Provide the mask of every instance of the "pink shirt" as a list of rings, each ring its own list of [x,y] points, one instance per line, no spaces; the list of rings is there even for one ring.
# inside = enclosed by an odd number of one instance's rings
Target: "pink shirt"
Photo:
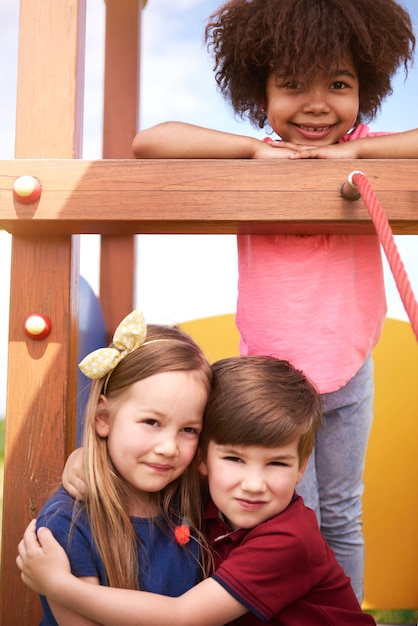
[[[386,312],[386,302],[379,239],[374,235],[317,235],[313,236],[261,235],[238,235],[238,259],[239,273],[236,323],[241,335],[240,353],[270,355],[288,360],[305,373],[322,393],[335,391],[348,382],[356,373],[375,346],[380,336]],[[346,135],[341,142],[384,133],[371,133],[366,125],[360,124],[353,133]]]

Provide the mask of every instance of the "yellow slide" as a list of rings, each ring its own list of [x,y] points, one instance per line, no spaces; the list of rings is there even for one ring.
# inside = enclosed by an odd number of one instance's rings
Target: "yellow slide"
[[[364,511],[363,519],[366,548],[364,609],[418,609],[418,347],[409,323],[387,318],[381,340],[374,353],[376,390],[374,421],[368,449],[365,476]],[[181,323],[181,328],[190,334],[202,347],[211,362],[219,359],[238,354],[238,332],[235,326],[233,313]]]

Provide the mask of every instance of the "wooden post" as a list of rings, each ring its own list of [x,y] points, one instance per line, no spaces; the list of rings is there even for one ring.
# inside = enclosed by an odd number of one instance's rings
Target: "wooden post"
[[[1,626],[31,626],[39,623],[41,613],[38,597],[22,584],[15,562],[18,543],[29,520],[34,517],[60,478],[64,461],[75,440],[75,411],[79,268],[78,236],[68,235],[42,235],[13,235],[12,246],[8,388],[6,414],[6,434],[3,511],[2,574],[0,617]],[[16,158],[72,158],[81,156],[83,87],[84,75],[85,0],[21,0],[20,5],[16,145]],[[42,313],[50,318],[52,326],[50,336],[38,341],[24,335],[24,319],[32,313]]]
[[[105,158],[132,158],[131,144],[137,129],[139,93],[139,52],[142,6],[142,0],[106,0],[106,8],[104,111],[103,144],[103,156]],[[134,308],[134,289],[135,239],[133,235],[104,235],[101,239],[100,297],[109,341],[118,323]]]

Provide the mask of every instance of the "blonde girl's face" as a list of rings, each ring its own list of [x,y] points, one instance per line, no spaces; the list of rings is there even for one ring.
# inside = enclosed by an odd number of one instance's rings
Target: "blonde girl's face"
[[[156,514],[157,510],[153,511],[154,495],[180,476],[186,469],[195,455],[202,426],[202,417],[208,397],[207,389],[202,375],[195,371],[176,371],[156,374],[133,384],[124,396],[113,405],[107,398],[102,397],[103,407],[96,416],[96,434],[107,439],[108,452],[115,467],[125,481],[133,487],[129,514],[141,517],[146,517]]]
[[[268,79],[266,89],[266,101],[265,106],[268,120],[271,127],[282,140],[299,144],[311,146],[329,145],[335,143],[355,125],[359,109],[359,82],[356,70],[349,58],[342,61],[339,67],[331,74],[319,69],[312,81],[307,84],[300,84],[292,83],[284,78],[271,74]]]

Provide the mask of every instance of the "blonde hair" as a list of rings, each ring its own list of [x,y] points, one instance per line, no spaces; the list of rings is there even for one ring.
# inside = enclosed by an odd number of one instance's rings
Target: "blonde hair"
[[[211,380],[211,368],[202,351],[188,335],[174,327],[154,325],[148,325],[147,330],[147,340],[143,345],[125,357],[108,376],[93,381],[86,410],[83,445],[83,467],[88,494],[84,507],[94,540],[104,564],[108,584],[113,587],[139,589],[140,576],[138,558],[138,540],[130,519],[128,507],[129,486],[118,473],[108,454],[107,440],[96,435],[95,420],[104,384],[106,383],[106,397],[112,402],[118,402],[133,383],[158,373],[173,371],[192,371],[201,376],[209,395]],[[201,503],[200,484],[196,458],[182,475],[163,489],[158,495],[161,514],[169,527],[174,527],[178,519],[188,518],[191,530],[200,544],[202,569],[205,574],[210,560],[207,544],[201,532]]]

